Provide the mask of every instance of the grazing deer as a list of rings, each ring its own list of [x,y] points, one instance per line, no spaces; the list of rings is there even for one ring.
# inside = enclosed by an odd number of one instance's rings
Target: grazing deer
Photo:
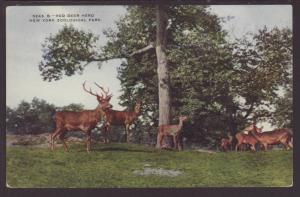
[[[280,129],[276,129],[272,131],[268,131],[261,133],[258,132],[255,123],[254,125],[253,123],[252,128],[250,131],[253,136],[264,146],[264,150],[267,150],[268,145],[274,145],[283,144],[286,150],[287,149],[293,148],[292,140],[293,136],[292,131],[289,129],[282,128]]]
[[[105,114],[104,133],[105,131],[105,141],[106,143],[109,142],[108,136],[109,132],[109,129],[111,125],[123,125],[125,129],[126,135],[126,142],[129,143],[131,134],[130,131],[130,127],[140,114],[141,108],[141,103],[142,102],[138,101],[135,106],[134,111],[120,111],[109,109],[104,110]]]
[[[84,110],[79,112],[69,111],[64,111],[56,112],[55,117],[56,128],[54,132],[50,138],[50,142],[51,150],[54,150],[54,141],[57,136],[59,136],[59,139],[62,140],[65,150],[68,151],[68,147],[64,139],[66,133],[70,131],[77,131],[79,130],[86,133],[87,137],[86,144],[86,148],[87,152],[90,152],[91,142],[91,130],[95,128],[97,124],[105,114],[104,115],[104,110],[112,108],[112,106],[109,102],[112,96],[113,95],[107,95],[103,96],[101,92],[101,96],[92,92],[91,89],[87,90],[85,86],[85,82],[84,81],[83,86],[84,91],[96,97],[99,104],[94,110]]]
[[[233,138],[232,136],[228,134],[228,136],[227,134],[228,138],[222,138],[221,140],[220,149],[223,151],[229,151],[227,150],[231,149],[232,142]]]
[[[157,140],[156,148],[162,148],[162,143],[165,136],[172,136],[173,138],[174,145],[174,149],[182,150],[181,149],[183,148],[180,146],[178,146],[178,142],[180,141],[181,134],[182,132],[183,122],[187,120],[189,118],[186,116],[180,116],[179,119],[179,124],[177,125],[160,125],[158,129],[158,133]]]

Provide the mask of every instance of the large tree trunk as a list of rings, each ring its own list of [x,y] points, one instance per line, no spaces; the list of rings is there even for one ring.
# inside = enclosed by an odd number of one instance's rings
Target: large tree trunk
[[[170,93],[169,95],[170,87],[169,89],[170,82],[168,68],[168,64],[166,52],[166,33],[167,29],[168,19],[165,9],[163,5],[157,5],[156,16],[157,27],[156,32],[156,53],[158,65],[157,70],[158,78],[159,100],[159,125],[169,124],[170,122]],[[157,143],[158,148],[159,147],[159,143]]]

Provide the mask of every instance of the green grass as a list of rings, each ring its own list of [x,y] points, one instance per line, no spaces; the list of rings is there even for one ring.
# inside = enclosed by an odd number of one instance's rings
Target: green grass
[[[292,151],[273,151],[252,153],[250,152],[237,152],[219,153],[212,154],[193,151],[184,151],[180,152],[170,151],[158,151],[152,148],[140,145],[116,144],[101,144],[93,145],[93,151],[89,154],[85,153],[84,145],[71,145],[70,152],[64,152],[63,147],[57,147],[53,153],[48,149],[44,148],[22,147],[7,147],[7,182],[9,186],[18,188],[37,187],[89,188],[146,187],[206,187],[259,186],[291,186],[292,182],[293,172]],[[154,168],[159,168],[177,170],[183,171],[183,174],[176,177],[167,177],[155,175],[145,176],[136,175],[132,171],[139,170],[143,170],[147,166]]]

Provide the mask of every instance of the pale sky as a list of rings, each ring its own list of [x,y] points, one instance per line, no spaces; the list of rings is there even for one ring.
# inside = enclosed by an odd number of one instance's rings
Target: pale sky
[[[103,63],[100,70],[96,64],[90,64],[84,71],[82,75],[77,74],[70,77],[64,76],[61,80],[49,82],[43,81],[37,66],[41,60],[42,52],[41,44],[50,33],[55,34],[66,23],[62,22],[43,22],[37,23],[29,22],[33,14],[48,14],[52,15],[59,14],[94,14],[94,18],[100,18],[101,22],[72,22],[73,26],[77,28],[90,31],[100,36],[100,44],[105,44],[106,39],[101,32],[109,27],[115,28],[114,20],[115,22],[120,16],[125,14],[126,10],[123,6],[12,6],[7,8],[6,13],[7,22],[6,33],[6,83],[7,81],[6,102],[9,107],[16,107],[23,100],[30,102],[33,97],[37,97],[57,106],[63,106],[72,103],[81,103],[88,109],[92,109],[97,106],[97,102],[95,98],[82,90],[82,83],[86,80],[93,90],[97,90],[93,83],[96,82],[105,87],[109,87],[113,95],[111,102],[114,106],[114,109],[123,109],[118,104],[118,97],[120,94],[120,83],[117,77],[117,68],[121,62],[120,60],[114,60]],[[269,28],[276,27],[287,27],[292,28],[292,6],[288,5],[239,5],[235,6],[227,5],[218,5],[208,8],[214,13],[221,17],[233,16],[234,18],[223,24],[223,28],[229,31],[231,37],[235,38],[240,37],[249,31],[254,32],[266,25]]]

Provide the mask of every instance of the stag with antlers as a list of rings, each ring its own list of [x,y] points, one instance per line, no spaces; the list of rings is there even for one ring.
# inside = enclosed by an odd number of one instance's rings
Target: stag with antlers
[[[189,118],[186,116],[180,116],[179,119],[179,124],[177,125],[160,125],[158,129],[158,133],[157,140],[156,148],[162,148],[162,143],[165,136],[172,136],[173,138],[174,145],[174,149],[176,149],[181,150],[182,148],[181,144],[179,147],[179,143],[182,132],[183,122],[187,120]]]
[[[64,111],[56,112],[55,117],[56,128],[54,132],[50,137],[50,142],[51,150],[54,150],[54,141],[57,136],[59,136],[59,138],[62,142],[66,151],[68,151],[68,147],[66,143],[64,138],[66,133],[72,131],[81,131],[87,134],[86,147],[87,152],[90,152],[91,144],[91,130],[95,128],[97,124],[102,118],[105,114],[104,111],[108,109],[112,108],[112,106],[109,102],[112,96],[107,94],[104,97],[101,92],[101,96],[96,93],[93,93],[90,87],[90,91],[86,89],[84,81],[83,86],[84,91],[96,97],[99,104],[94,110],[84,110],[79,112],[69,111]]]
[[[124,126],[126,135],[126,142],[129,143],[130,141],[130,135],[131,135],[130,131],[130,127],[140,114],[141,108],[141,103],[142,102],[138,101],[135,106],[134,111],[120,111],[109,109],[104,110],[105,114],[104,133],[105,131],[105,143],[108,143],[109,141],[108,136],[110,131],[109,130],[111,125],[115,125],[117,126],[121,125]],[[104,93],[106,95],[108,94],[109,90],[105,91],[104,88],[95,83]]]

